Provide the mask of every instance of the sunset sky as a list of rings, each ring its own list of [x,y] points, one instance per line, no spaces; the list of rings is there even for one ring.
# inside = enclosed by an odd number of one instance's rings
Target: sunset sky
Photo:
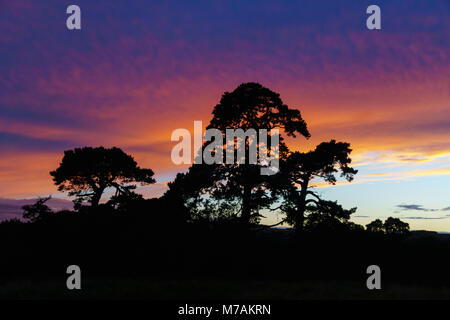
[[[193,129],[193,120],[202,120],[205,127],[211,118],[212,109],[224,91],[233,91],[240,83],[255,81],[279,93],[286,104],[300,110],[309,127],[312,137],[308,140],[299,137],[288,141],[292,150],[309,150],[322,141],[334,139],[351,143],[353,163],[359,172],[352,183],[340,182],[334,187],[317,182],[317,191],[327,199],[337,200],[347,207],[359,207],[353,220],[363,225],[376,218],[398,217],[410,224],[411,228],[450,232],[450,41],[450,0],[368,1],[234,1],[132,1],[76,0],[70,1],[0,0],[0,198],[21,199],[52,194],[61,198],[48,173],[57,167],[65,150],[83,146],[116,146],[133,155],[140,165],[154,169],[158,184],[139,190],[147,196],[160,195],[169,181],[184,168],[173,165],[170,158],[172,131],[178,128]],[[79,4],[82,14],[82,30],[69,31],[66,27],[66,7],[71,4]],[[372,4],[380,5],[382,30],[366,29],[366,8]],[[279,218],[274,213],[266,220],[275,221]]]

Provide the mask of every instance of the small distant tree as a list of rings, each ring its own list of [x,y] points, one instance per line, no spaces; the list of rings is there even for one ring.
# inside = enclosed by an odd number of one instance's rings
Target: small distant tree
[[[351,214],[355,213],[357,208],[345,209],[339,204],[335,201],[319,200],[315,203],[307,206],[306,211],[307,215],[305,219],[305,225],[306,229],[325,229],[329,230],[342,228],[348,225],[350,229],[349,221]]]
[[[402,221],[398,218],[388,217],[384,223],[383,228],[384,226],[384,231],[388,234],[404,234],[408,233],[410,228],[408,223]]]
[[[23,211],[23,218],[29,220],[30,222],[34,222],[42,220],[49,216],[53,214],[53,212],[45,203],[52,198],[50,196],[45,198],[40,198],[37,202],[31,205],[26,205],[22,207]]]
[[[0,226],[10,226],[19,225],[24,224],[22,223],[24,222],[17,218],[13,218],[5,220],[4,220],[0,222]]]
[[[122,193],[112,196],[111,199],[106,203],[108,204],[118,210],[119,211],[126,212],[130,211],[128,209],[133,206],[139,203],[141,203],[145,200],[142,195],[131,191],[131,192],[126,193]]]
[[[68,191],[69,196],[76,196],[75,202],[79,204],[86,200],[90,202],[93,207],[98,206],[102,195],[106,188],[116,188],[116,195],[123,193],[128,193],[137,187],[132,183],[151,184],[155,182],[153,178],[154,172],[150,169],[143,169],[139,167],[133,157],[116,147],[110,148],[98,147],[96,148],[88,147],[65,151],[64,156],[60,165],[55,171],[50,172],[54,182],[58,187],[58,191]]]
[[[410,228],[408,223],[404,222],[397,218],[390,217],[386,219],[384,223],[379,219],[377,219],[366,225],[366,230],[370,232],[376,232],[390,234],[404,234],[409,232],[409,228]]]
[[[370,232],[384,232],[384,228],[383,223],[380,219],[377,219],[373,221],[366,225],[366,230]]]
[[[349,230],[354,231],[362,232],[364,231],[364,227],[361,225],[355,223],[351,221],[348,221],[346,224],[346,226]]]

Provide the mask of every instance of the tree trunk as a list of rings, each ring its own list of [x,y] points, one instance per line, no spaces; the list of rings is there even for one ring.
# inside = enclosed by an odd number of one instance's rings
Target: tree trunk
[[[251,188],[252,187],[248,184],[244,184],[244,188],[242,198],[242,212],[241,217],[243,224],[249,225],[250,221],[250,217],[251,215],[250,208]]]
[[[298,209],[297,212],[295,228],[296,233],[298,234],[302,232],[304,227],[304,216],[306,208],[306,200],[308,184],[309,183],[308,179],[304,179],[306,180],[301,184],[301,189],[300,194],[299,201],[297,205]]]
[[[245,139],[245,164],[242,165],[243,172],[243,185],[242,202],[242,206],[241,219],[243,225],[248,226],[250,222],[251,211],[250,207],[251,193],[251,187],[249,183],[250,176],[249,175],[250,171],[249,158],[249,143],[248,139]]]
[[[91,202],[91,206],[93,207],[97,207],[99,204],[101,197],[103,193],[104,189],[98,189],[94,191],[94,195],[92,197]]]

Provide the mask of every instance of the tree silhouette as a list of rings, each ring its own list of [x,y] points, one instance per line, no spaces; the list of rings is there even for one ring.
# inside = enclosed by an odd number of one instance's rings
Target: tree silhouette
[[[173,181],[168,183],[168,189],[163,196],[163,199],[168,202],[173,210],[175,210],[184,215],[187,220],[195,220],[205,218],[211,218],[212,214],[208,207],[208,199],[204,197],[206,190],[205,188],[212,185],[214,181],[214,169],[215,165],[201,165],[195,164],[190,167],[188,172],[184,173],[178,173]]]
[[[404,234],[408,232],[409,232],[409,224],[404,222],[397,218],[390,217],[389,216],[384,223],[383,227],[386,233],[389,234]]]
[[[29,220],[30,222],[34,222],[42,220],[48,217],[53,214],[53,212],[45,203],[52,198],[51,197],[50,195],[49,197],[43,198],[38,199],[37,202],[31,205],[25,205],[21,208],[24,210],[23,217],[25,219]]]
[[[300,111],[290,108],[282,102],[279,94],[272,91],[258,83],[243,83],[232,92],[225,92],[220,101],[214,108],[213,117],[207,129],[214,128],[220,130],[225,138],[226,129],[241,129],[245,131],[251,129],[257,130],[264,129],[268,131],[274,129],[280,129],[290,136],[294,137],[299,134],[307,138],[310,136],[306,123],[301,116]],[[261,164],[250,164],[248,155],[243,162],[237,163],[237,156],[234,164],[215,165],[212,175],[214,180],[208,192],[223,204],[233,202],[237,199],[241,202],[240,209],[242,223],[247,224],[253,219],[259,217],[258,210],[271,204],[274,199],[269,198],[266,193],[267,183],[267,177],[260,174]],[[280,134],[279,152],[280,158],[287,154],[287,148]],[[249,143],[247,138],[245,144],[245,155],[249,154]],[[262,146],[261,141],[257,141],[258,151]],[[222,147],[226,151],[226,142]]]
[[[357,170],[349,166],[351,162],[349,155],[351,153],[350,144],[343,142],[338,142],[332,140],[329,142],[322,142],[313,150],[305,153],[299,152],[294,152],[289,155],[286,161],[282,162],[281,171],[277,180],[278,186],[284,194],[285,203],[281,209],[287,213],[287,220],[293,224],[299,233],[303,228],[307,205],[314,204],[320,207],[320,203],[321,199],[313,192],[309,190],[311,181],[315,179],[321,179],[331,184],[335,184],[337,180],[335,174],[340,172],[340,176],[345,178],[348,181],[352,181]],[[314,198],[308,198],[309,195]]]
[[[312,205],[308,205],[305,210],[308,214],[305,219],[305,227],[308,229],[322,229],[331,230],[340,228],[340,227],[348,225],[350,217],[356,210],[357,208],[345,209],[335,201],[319,200]]]
[[[384,228],[383,223],[380,219],[377,219],[373,221],[366,225],[366,230],[370,232],[384,232]]]
[[[133,157],[127,154],[120,149],[115,147],[111,148],[97,147],[98,148],[87,147],[64,151],[64,156],[60,165],[55,171],[50,172],[54,182],[58,187],[58,191],[68,191],[70,196],[76,196],[76,203],[81,204],[84,200],[88,200],[93,207],[98,206],[101,197],[106,188],[111,187],[116,189],[116,195],[123,193],[129,193],[137,187],[133,183],[150,184],[156,182],[153,178],[154,172],[150,169],[143,169],[139,167]]]
[[[409,232],[409,224],[402,221],[398,218],[396,218],[390,217],[386,219],[384,223],[379,219],[377,219],[373,221],[366,225],[366,230],[370,232],[380,232],[388,234],[405,234]]]

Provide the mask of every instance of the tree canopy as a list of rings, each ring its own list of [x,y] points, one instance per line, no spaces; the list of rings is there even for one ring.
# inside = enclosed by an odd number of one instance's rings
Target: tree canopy
[[[137,187],[132,183],[151,184],[155,182],[153,177],[154,173],[151,169],[144,169],[139,167],[133,157],[116,147],[110,148],[98,147],[94,148],[90,147],[84,147],[65,151],[64,156],[58,168],[50,173],[59,191],[67,191],[70,196],[76,196],[76,202],[80,203],[85,200],[89,201],[92,206],[97,206],[105,189],[110,187],[116,189],[116,194],[123,193],[128,193]]]
[[[282,162],[281,169],[278,177],[275,181],[279,192],[283,195],[285,202],[282,208],[287,213],[287,221],[293,224],[299,232],[303,228],[305,211],[308,205],[315,205],[319,207],[323,204],[318,196],[314,192],[310,191],[310,183],[315,179],[320,179],[331,184],[335,184],[337,180],[336,174],[338,173],[348,181],[352,181],[358,170],[350,167],[351,161],[349,154],[351,153],[350,144],[345,142],[332,141],[320,143],[314,150],[306,152],[294,152],[290,153],[286,160]]]
[[[382,233],[391,234],[404,234],[409,232],[409,224],[402,221],[398,218],[389,217],[385,220],[384,224],[380,219],[375,219],[375,220],[366,225],[366,230],[370,232]]]
[[[409,230],[409,224],[402,221],[398,218],[388,217],[384,223],[383,228],[384,226],[384,231],[388,234],[404,234],[408,232]]]
[[[384,227],[383,222],[379,219],[375,219],[375,220],[366,225],[366,230],[370,232],[384,232]]]

